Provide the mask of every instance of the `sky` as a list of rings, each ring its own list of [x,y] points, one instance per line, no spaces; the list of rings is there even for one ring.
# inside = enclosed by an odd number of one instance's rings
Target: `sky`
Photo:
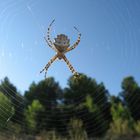
[[[103,82],[104,84],[111,94],[117,95],[121,90],[121,83],[124,77],[130,76],[134,76],[135,80],[140,84],[140,38],[140,0],[68,0],[70,1],[62,0],[13,0],[0,0],[0,81],[6,76],[8,76],[10,80],[17,88],[23,94],[25,90],[28,90],[29,86],[33,81],[37,82],[44,79],[44,73],[39,73],[42,69],[55,54],[53,50],[47,46],[44,37],[46,35],[48,26],[54,18],[55,22],[52,27],[51,32],[52,41],[59,33],[67,34],[72,45],[77,39],[77,33],[73,27],[76,26],[80,31],[82,35],[80,44],[72,51],[66,54],[67,58],[78,72],[83,73],[90,77],[95,78],[98,83]],[[48,77],[53,76],[57,82],[59,82],[62,88],[67,86],[67,81],[71,74],[71,73],[66,65],[63,61],[56,61],[49,69],[47,75]]]

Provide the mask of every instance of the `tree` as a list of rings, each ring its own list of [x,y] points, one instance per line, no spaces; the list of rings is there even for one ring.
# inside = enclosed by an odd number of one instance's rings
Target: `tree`
[[[130,76],[125,78],[124,78],[122,82],[122,92],[120,94],[121,98],[122,97],[124,104],[126,104],[128,107],[131,113],[132,117],[136,120],[140,120],[140,88],[135,80],[132,76]]]
[[[30,86],[28,91],[25,92],[25,97],[27,100],[29,105],[30,104],[31,104],[33,100],[37,99],[46,109],[51,109],[56,107],[57,103],[58,100],[61,99],[62,93],[62,91],[58,83],[56,82],[55,82],[54,78],[46,78],[48,79],[44,80],[41,81],[37,84],[33,82]]]
[[[40,103],[38,100],[33,100],[32,104],[28,106],[26,110],[25,111],[25,119],[27,124],[27,128],[28,128],[30,133],[38,132],[38,131],[40,127],[41,123],[38,121],[41,116],[41,114],[44,110],[44,108]]]
[[[134,120],[133,120],[129,111],[127,107],[128,106],[123,105],[121,101],[116,97],[115,99],[114,95],[111,100],[111,109],[112,119],[112,123],[110,124],[110,128],[106,136],[106,138],[107,140],[110,139],[115,140],[119,139],[123,139],[127,137],[127,136],[132,137],[133,137],[134,131]]]
[[[85,100],[88,94],[89,95],[91,95],[89,96],[93,97],[93,99],[94,103],[99,105],[100,106],[101,106],[107,103],[108,93],[108,92],[105,88],[103,84],[104,83],[97,84],[97,81],[96,83],[95,79],[90,78],[83,74],[80,74],[80,78],[78,79],[74,79],[76,78],[70,77],[70,79],[68,81],[68,87],[64,89],[64,100],[65,104],[76,104],[80,103],[85,102]],[[101,97],[102,99],[100,102]]]
[[[12,116],[12,121],[17,123],[21,124],[21,123],[23,120],[24,102],[24,99],[23,98],[17,90],[16,86],[13,85],[8,78],[9,77],[5,77],[4,80],[2,80],[0,87],[0,91],[11,100],[12,105],[14,106],[15,112],[13,118]]]
[[[16,98],[17,91],[16,87],[12,84],[8,78],[9,77],[5,77],[2,81],[0,87],[0,91],[5,95],[12,100],[14,100],[15,96]]]
[[[88,138],[86,132],[83,127],[83,122],[81,120],[75,119],[71,119],[69,125],[69,134],[71,139],[74,140],[87,140]]]
[[[64,89],[64,104],[66,104],[68,106],[72,106],[75,113],[76,117],[82,120],[84,124],[84,126],[88,134],[88,136],[101,136],[106,131],[109,126],[110,118],[111,118],[109,102],[108,101],[108,96],[109,94],[105,87],[103,83],[97,84],[97,82],[93,79],[83,74],[80,74],[80,78],[78,79],[74,79],[72,76],[68,81],[68,87]],[[98,131],[96,131],[97,129],[98,127]]]
[[[0,128],[4,128],[5,126],[5,124],[6,126],[8,122],[14,114],[14,107],[13,107],[11,102],[1,91],[0,93]]]

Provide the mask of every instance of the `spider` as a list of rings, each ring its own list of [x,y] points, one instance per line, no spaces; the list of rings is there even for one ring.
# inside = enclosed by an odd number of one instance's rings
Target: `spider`
[[[59,60],[63,59],[66,63],[70,70],[73,74],[76,77],[80,76],[79,75],[75,70],[71,64],[70,63],[68,59],[66,58],[65,53],[66,53],[72,50],[77,47],[80,41],[81,35],[81,34],[75,26],[74,28],[78,33],[78,38],[76,42],[71,46],[70,45],[70,39],[68,39],[67,35],[63,34],[57,35],[57,36],[54,40],[53,42],[50,38],[50,31],[51,27],[55,20],[53,20],[50,25],[49,24],[47,35],[47,39],[45,36],[44,38],[50,48],[52,48],[56,53],[56,55],[50,59],[50,61],[46,65],[40,72],[41,74],[44,70],[45,72],[45,79],[46,77],[46,76],[48,69],[53,62],[58,58]]]

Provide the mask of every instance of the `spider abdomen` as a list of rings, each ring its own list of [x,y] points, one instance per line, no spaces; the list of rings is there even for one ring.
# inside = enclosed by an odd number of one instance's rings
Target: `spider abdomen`
[[[54,44],[57,50],[59,50],[61,52],[67,51],[66,50],[70,45],[70,41],[66,35],[62,34],[58,35],[57,34],[57,38],[55,38],[55,40]]]

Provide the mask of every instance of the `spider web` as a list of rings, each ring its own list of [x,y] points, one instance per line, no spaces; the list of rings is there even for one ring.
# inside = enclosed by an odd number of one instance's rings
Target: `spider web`
[[[126,67],[126,69],[131,69],[132,66],[135,67],[137,62],[136,59],[138,56],[138,51],[137,38],[134,30],[126,30],[125,26],[135,26],[132,15],[131,10],[127,9],[126,15],[125,15],[121,13],[118,14],[120,20],[117,20],[117,18],[111,19],[109,19],[112,24],[116,36],[119,36],[119,32],[116,28],[115,23],[121,24],[122,26],[122,33],[124,34],[123,43],[121,50],[120,49],[121,56],[124,60],[126,62],[122,64],[122,67]],[[2,44],[0,48],[0,54],[2,58],[1,60],[0,58],[0,64],[4,60],[4,56],[8,54],[11,58],[14,54],[11,52],[6,51],[4,47],[9,38],[8,33],[8,29],[7,30],[4,28],[4,24],[8,21],[9,23],[7,28],[9,28],[10,28],[10,24],[14,21],[14,17],[16,17],[17,11],[21,11],[19,5],[22,3],[25,4],[26,10],[28,10],[31,15],[36,23],[36,27],[40,30],[41,34],[44,34],[45,28],[43,25],[41,25],[37,19],[37,17],[34,13],[31,7],[32,4],[36,4],[32,2],[34,1],[29,1],[27,5],[22,1],[20,1],[22,2],[17,4],[17,3],[13,1],[9,1],[9,3],[3,3],[8,6],[6,6],[6,7],[1,14],[6,15],[4,19],[0,18],[3,22],[1,23],[0,30],[1,32],[6,34],[3,40]],[[5,120],[2,131],[0,129],[0,135],[3,137],[0,139],[5,139],[9,138],[9,140],[14,132],[15,134],[14,129],[8,127],[11,122],[13,121],[17,123],[26,128],[25,123],[20,120],[17,119],[13,120],[12,119],[14,115],[11,109],[10,114],[7,114],[6,111],[11,106],[8,104],[1,105],[1,102],[0,105],[0,109],[2,113],[0,116],[2,118]],[[16,94],[10,87],[5,84],[3,88],[3,89],[10,98],[16,100],[17,103],[12,104],[13,106],[18,107],[19,107],[19,102],[21,106],[21,110],[18,110],[17,113],[21,114],[22,110],[22,106],[24,110],[24,104],[28,104],[28,103],[27,99],[26,101],[23,95],[20,96],[20,99],[15,98],[11,93]],[[64,112],[61,117],[61,118],[65,118],[67,120],[61,119],[56,120],[50,119],[48,119],[47,114],[40,115],[44,118],[46,118],[46,122],[50,122],[54,123],[58,122],[56,125],[57,129],[58,127],[62,134],[65,133],[64,127],[61,124],[62,121],[66,121],[65,122],[69,121],[69,118],[64,117],[69,115],[72,116],[74,112]],[[103,46],[104,48],[103,49],[106,53],[112,51],[114,48],[111,47],[110,42],[101,42],[100,44],[96,44],[95,47]],[[95,124],[96,128],[91,127],[87,128],[89,134],[92,134],[101,130],[102,129],[95,121]],[[122,2],[116,2],[117,6],[112,5],[112,9],[114,9],[114,13],[112,13],[115,16],[118,10],[122,8],[121,6],[125,3]],[[92,117],[88,116],[88,119],[85,112],[80,112],[79,110],[78,114],[81,114],[81,116],[84,120],[90,124],[92,119]],[[86,97],[82,96],[82,95],[77,98],[77,102],[72,103],[75,109],[85,98]],[[19,7],[17,10],[13,10],[12,17],[11,19],[10,16],[12,16],[5,13],[8,9],[7,7],[12,7],[12,9]],[[137,106],[135,106],[138,100],[136,101],[133,97],[130,99],[133,103],[132,107],[135,112],[137,110]],[[100,116],[100,114],[95,114],[95,118],[99,118],[99,120],[104,123],[102,124],[107,123]],[[97,104],[98,104],[103,101],[103,97],[98,95],[97,96],[98,99]],[[126,16],[128,16],[132,22],[130,22],[126,25]],[[100,88],[96,88],[95,92],[101,92],[99,93],[105,92]],[[93,46],[92,48],[91,46],[90,51],[91,55],[95,54]],[[50,102],[52,102],[50,100],[42,98],[40,98],[41,101]],[[21,45],[21,49],[25,50],[24,49],[24,44],[22,41]],[[105,105],[104,107],[103,105],[102,110],[106,110],[106,109]],[[111,9],[109,9],[105,12],[109,13]],[[51,114],[51,110],[48,110],[48,114]],[[56,109],[61,109],[61,107],[57,106]],[[130,43],[129,48],[127,47],[128,43]],[[47,125],[44,120],[44,126]],[[107,116],[108,120],[110,119],[109,116]],[[0,78],[2,80],[3,74]],[[6,133],[4,133],[4,130],[6,130]],[[56,35],[55,30],[54,33]],[[31,49],[31,53],[33,52]],[[132,65],[128,64],[132,63]],[[36,43],[34,44],[37,44],[37,40]],[[64,30],[66,30],[65,27]],[[121,36],[120,39],[121,41]]]

